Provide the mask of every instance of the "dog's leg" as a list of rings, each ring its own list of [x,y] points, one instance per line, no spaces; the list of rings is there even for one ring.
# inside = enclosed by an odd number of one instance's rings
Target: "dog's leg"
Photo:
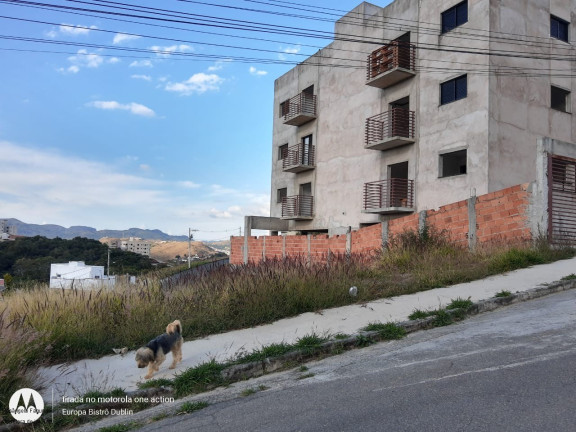
[[[182,352],[183,338],[180,339],[180,340],[176,342],[173,348],[173,362],[171,367],[169,368],[174,369],[177,364],[178,363],[182,361]]]
[[[150,363],[149,368],[148,374],[145,377],[145,379],[150,379],[155,372],[158,372],[161,365],[164,361],[165,360],[165,356],[161,349],[160,348],[156,355],[156,359],[152,362]]]
[[[150,379],[153,375],[156,370],[157,370],[155,367],[155,362],[151,362],[148,367],[148,372],[146,376],[143,378],[148,379]]]

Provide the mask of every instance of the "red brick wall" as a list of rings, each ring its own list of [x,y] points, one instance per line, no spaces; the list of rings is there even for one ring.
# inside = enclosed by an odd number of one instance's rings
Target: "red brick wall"
[[[476,219],[476,235],[478,243],[521,241],[529,240],[531,236],[529,225],[528,208],[530,204],[529,184],[523,184],[477,197],[475,205]],[[313,260],[325,260],[328,253],[341,254],[346,253],[347,235],[330,236],[326,235],[300,236],[265,236],[248,238],[249,261],[257,262],[276,257],[301,255],[308,256]],[[469,232],[468,200],[464,200],[441,207],[437,210],[427,210],[426,215],[426,223],[440,231],[446,230],[454,242],[467,245]],[[379,250],[382,246],[382,224],[376,224],[350,233],[350,252],[355,253]],[[418,231],[419,217],[418,213],[388,221],[388,236],[395,236],[407,231]],[[231,250],[230,263],[235,264],[243,264],[244,237],[231,237]]]
[[[468,217],[468,201],[465,200],[445,206],[441,207],[437,210],[431,210],[427,211],[426,219],[427,225],[433,227],[439,232],[446,230],[447,233],[452,241],[458,244],[467,243],[468,241],[469,222]]]
[[[528,190],[529,184],[522,184],[488,194],[478,197],[476,204],[477,236],[479,243],[484,243],[498,241],[523,241],[531,239],[531,231],[529,225],[528,209],[530,202],[530,196]]]

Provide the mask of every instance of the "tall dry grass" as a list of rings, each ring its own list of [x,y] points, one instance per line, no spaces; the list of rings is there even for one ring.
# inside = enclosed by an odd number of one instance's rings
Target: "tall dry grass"
[[[0,387],[0,410],[10,394],[25,383],[31,366],[112,354],[112,348],[127,346],[132,349],[140,346],[162,332],[168,322],[179,318],[183,324],[185,339],[258,325],[306,312],[398,295],[471,280],[529,265],[574,256],[572,249],[556,250],[542,244],[535,247],[523,245],[493,250],[480,248],[476,253],[453,245],[444,233],[428,231],[418,233],[406,233],[391,240],[388,249],[382,253],[328,257],[322,262],[311,263],[306,258],[289,258],[282,260],[269,260],[258,265],[229,266],[216,269],[210,273],[192,274],[175,284],[162,286],[160,278],[152,276],[140,280],[136,286],[122,285],[113,290],[92,291],[52,289],[42,286],[26,291],[9,292],[0,306]],[[358,286],[358,297],[351,297],[347,291],[352,286]]]

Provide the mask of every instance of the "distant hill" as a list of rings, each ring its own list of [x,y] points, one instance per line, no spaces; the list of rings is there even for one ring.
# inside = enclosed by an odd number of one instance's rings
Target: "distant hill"
[[[159,230],[151,230],[135,228],[131,228],[126,230],[96,230],[95,228],[84,226],[74,226],[67,228],[58,225],[48,224],[44,225],[32,224],[28,224],[16,219],[12,218],[7,220],[8,226],[15,226],[17,230],[16,234],[22,236],[32,237],[37,235],[52,239],[53,238],[72,239],[76,237],[82,237],[95,240],[99,240],[104,237],[120,238],[133,237],[137,237],[148,240],[175,241],[188,241],[187,235],[175,236],[169,235]]]

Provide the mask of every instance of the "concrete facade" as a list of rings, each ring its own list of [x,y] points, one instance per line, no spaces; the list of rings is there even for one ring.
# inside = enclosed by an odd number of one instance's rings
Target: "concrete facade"
[[[287,221],[287,232],[343,234],[361,227],[417,213],[517,185],[538,180],[538,167],[551,139],[562,142],[563,155],[576,158],[576,125],[572,118],[571,93],[576,86],[572,59],[576,56],[574,45],[551,36],[551,16],[566,22],[571,36],[576,22],[576,0],[467,0],[467,22],[445,32],[441,31],[442,12],[461,4],[462,0],[396,0],[384,9],[364,2],[335,23],[335,41],[275,81],[271,195],[271,217]],[[372,52],[401,37],[415,46],[415,66],[408,78],[384,88],[367,85],[367,58]],[[415,117],[413,139],[382,150],[365,148],[366,120],[381,113],[389,113],[400,100]],[[413,182],[413,200],[367,212],[363,201],[366,183],[395,178],[396,173]],[[316,98],[316,115],[297,125],[286,123],[285,102],[305,92],[313,93]],[[286,149],[303,142],[304,137],[311,137],[315,162],[305,169],[286,170]],[[282,198],[303,195],[313,195],[313,214],[295,216],[282,214]],[[464,75],[466,82],[467,96],[448,103],[441,103],[441,86]],[[563,109],[551,108],[552,86],[566,92],[566,104]],[[452,164],[462,172],[454,175]]]

